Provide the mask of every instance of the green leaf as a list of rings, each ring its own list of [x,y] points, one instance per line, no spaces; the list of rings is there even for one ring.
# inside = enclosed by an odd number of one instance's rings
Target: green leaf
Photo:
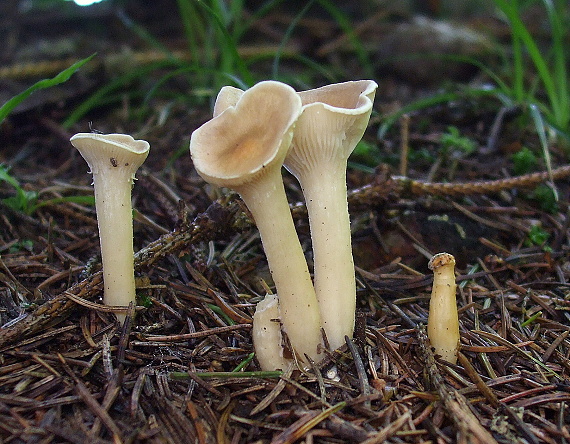
[[[33,241],[28,239],[23,239],[25,240],[20,240],[13,244],[9,249],[9,253],[16,253],[22,251],[26,251],[31,252],[33,248]]]
[[[538,225],[533,225],[528,234],[526,245],[536,245],[540,246],[544,245],[551,235]]]
[[[27,214],[31,214],[38,196],[37,192],[31,191],[27,191],[23,189],[15,178],[9,174],[9,168],[0,164],[0,181],[4,181],[14,188],[16,195],[2,199],[2,202],[9,207],[16,211],[21,211]]]
[[[67,81],[76,71],[93,58],[96,55],[94,54],[86,58],[75,63],[51,79],[44,79],[39,81],[24,91],[8,100],[0,109],[0,123],[9,115],[12,110],[37,90],[48,88]]]

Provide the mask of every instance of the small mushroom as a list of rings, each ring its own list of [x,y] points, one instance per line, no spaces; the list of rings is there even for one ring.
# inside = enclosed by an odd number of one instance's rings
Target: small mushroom
[[[284,357],[281,332],[279,302],[277,295],[273,294],[267,294],[264,299],[257,304],[253,320],[254,327],[252,333],[252,337],[257,359],[262,369],[267,370],[286,369],[289,361]]]
[[[301,100],[292,88],[280,82],[266,81],[259,83],[241,94],[234,106],[228,104],[217,116],[194,131],[191,137],[190,149],[195,168],[204,180],[213,184],[231,188],[238,192],[251,212],[258,228],[277,292],[280,316],[285,331],[293,348],[302,359],[306,354],[316,361],[320,360],[321,328],[320,317],[314,289],[303,252],[293,222],[282,181],[281,170],[283,160],[289,150],[295,123],[301,111]]]
[[[452,254],[446,253],[440,253],[433,256],[427,266],[434,272],[434,277],[430,302],[428,320],[428,337],[432,346],[435,350],[435,353],[439,355],[446,361],[455,364],[457,360],[457,353],[460,339],[458,313],[456,302],[456,297],[455,260]]]
[[[298,93],[304,106],[296,126],[291,148],[283,165],[300,181],[308,211],[313,248],[315,289],[325,332],[331,348],[336,349],[345,343],[345,336],[353,337],[356,302],[356,290],[354,264],[352,254],[350,223],[347,201],[346,171],[348,158],[362,137],[369,121],[377,84],[370,80],[360,80],[330,85]]]
[[[131,191],[135,173],[147,157],[151,145],[146,141],[133,139],[130,135],[118,134],[78,133],[70,139],[73,146],[77,149],[88,164],[92,172],[102,260],[104,287],[104,304],[123,307],[122,313],[116,314],[119,320],[124,322],[126,309],[130,302],[135,303],[134,259]]]

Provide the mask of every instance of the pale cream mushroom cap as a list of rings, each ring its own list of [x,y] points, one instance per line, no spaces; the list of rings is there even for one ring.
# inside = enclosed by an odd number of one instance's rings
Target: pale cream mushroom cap
[[[147,157],[150,149],[149,143],[144,140],[136,140],[132,136],[123,134],[77,133],[70,140],[73,145],[80,153],[90,167],[92,173],[96,174],[103,168],[114,169],[118,167],[124,168],[135,171],[143,164]]]
[[[252,181],[268,167],[273,164],[280,168],[290,146],[292,131],[300,110],[300,101],[292,88],[280,82],[264,81],[243,92],[234,106],[229,106],[213,119],[194,131],[191,138],[190,149],[195,168],[206,181],[219,185],[233,188]]]
[[[303,112],[297,123],[292,147],[285,162],[285,167],[295,175],[300,174],[302,170],[314,166],[310,163],[319,158],[331,158],[347,159],[363,136],[369,121],[377,85],[373,80],[360,80],[329,85],[310,90],[299,92],[303,105]]]
[[[242,95],[243,95],[244,91],[238,88],[231,86],[225,86],[221,88],[221,89],[216,98],[215,105],[214,103],[213,117],[216,117],[228,108],[235,105]]]

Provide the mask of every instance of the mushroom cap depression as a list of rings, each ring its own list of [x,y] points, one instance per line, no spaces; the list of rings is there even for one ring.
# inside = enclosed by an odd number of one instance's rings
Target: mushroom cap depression
[[[301,110],[301,100],[291,87],[282,83],[273,81],[263,81],[242,93],[234,106],[229,106],[216,117],[209,121],[193,132],[190,144],[190,149],[195,168],[204,179],[219,186],[235,187],[252,181],[267,168],[274,165],[280,168],[289,148],[292,135],[292,130]]]

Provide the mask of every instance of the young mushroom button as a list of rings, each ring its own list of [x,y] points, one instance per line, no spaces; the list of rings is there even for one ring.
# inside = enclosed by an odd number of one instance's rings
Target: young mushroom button
[[[114,306],[121,306],[122,310],[116,315],[120,321],[124,321],[126,309],[131,302],[135,303],[134,261],[131,192],[135,173],[148,156],[150,144],[143,140],[135,140],[130,135],[116,134],[78,133],[69,140],[76,147],[89,166],[92,173],[101,250],[104,286],[104,304]]]
[[[446,253],[440,253],[433,256],[427,265],[434,272],[434,277],[430,302],[428,320],[428,336],[436,354],[440,355],[444,360],[454,364],[457,360],[457,352],[460,339],[458,314],[456,300],[455,258],[450,254]]]
[[[191,136],[190,149],[195,168],[205,180],[216,185],[232,188],[239,193],[255,219],[277,291],[280,317],[285,331],[293,348],[302,359],[307,355],[315,361],[320,360],[321,324],[316,298],[306,262],[295,229],[286,197],[281,174],[283,160],[289,149],[295,123],[301,111],[301,101],[293,89],[283,83],[266,81],[236,95],[233,103],[224,105],[217,116],[200,127]],[[282,362],[262,363],[264,369],[282,367]],[[260,349],[260,344],[255,344],[256,349]],[[273,347],[282,347],[279,343]]]

